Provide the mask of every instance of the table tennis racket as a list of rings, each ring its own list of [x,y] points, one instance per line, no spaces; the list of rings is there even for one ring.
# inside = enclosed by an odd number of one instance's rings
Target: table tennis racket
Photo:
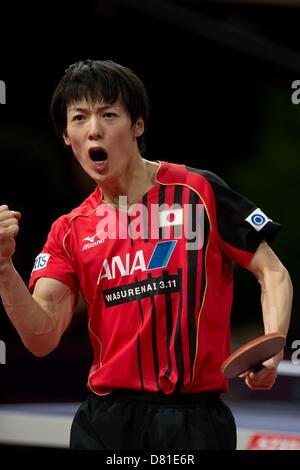
[[[222,364],[221,371],[226,379],[236,378],[241,374],[249,370],[257,371],[261,368],[263,362],[279,353],[284,347],[286,343],[286,340],[284,336],[278,333],[270,333],[256,338],[248,342],[231,354]]]

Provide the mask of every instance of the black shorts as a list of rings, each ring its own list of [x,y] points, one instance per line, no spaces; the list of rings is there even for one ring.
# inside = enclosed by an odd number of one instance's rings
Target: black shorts
[[[179,394],[165,395],[157,393],[141,392],[135,392],[131,390],[117,390],[106,396],[99,396],[92,394],[79,408],[74,418],[71,430],[70,449],[101,450],[175,450],[236,449],[236,427],[234,418],[228,406],[221,400],[219,392],[206,392],[194,394]]]

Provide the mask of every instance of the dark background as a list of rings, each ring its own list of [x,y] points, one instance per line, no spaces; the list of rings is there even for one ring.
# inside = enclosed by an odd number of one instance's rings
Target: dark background
[[[16,267],[27,283],[35,256],[40,252],[53,221],[80,203],[94,187],[69,153],[65,151],[52,130],[48,117],[48,105],[54,88],[69,64],[82,59],[110,59],[132,68],[145,83],[152,103],[152,111],[146,139],[147,147],[146,158],[177,162],[214,171],[236,190],[252,200],[273,219],[283,224],[283,229],[272,247],[290,271],[295,289],[295,300],[286,356],[290,358],[292,342],[300,336],[298,316],[299,298],[297,294],[299,251],[298,235],[299,231],[300,107],[291,103],[292,82],[300,78],[300,11],[298,7],[274,5],[262,1],[260,5],[237,2],[111,1],[104,1],[27,3],[1,7],[0,30],[0,79],[6,82],[7,104],[0,106],[0,202],[22,212],[21,226],[14,260]],[[0,365],[0,402],[82,400],[86,394],[85,385],[91,360],[84,306],[80,305],[58,348],[45,358],[36,358],[25,349],[0,304],[0,339],[6,343],[6,365]],[[253,276],[245,270],[235,267],[236,285],[232,317],[233,347],[262,333],[260,290]]]

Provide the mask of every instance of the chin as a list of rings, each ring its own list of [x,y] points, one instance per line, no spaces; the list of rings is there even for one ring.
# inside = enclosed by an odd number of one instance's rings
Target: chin
[[[105,182],[107,180],[108,176],[105,174],[93,174],[92,178],[96,183],[97,184],[101,184]]]

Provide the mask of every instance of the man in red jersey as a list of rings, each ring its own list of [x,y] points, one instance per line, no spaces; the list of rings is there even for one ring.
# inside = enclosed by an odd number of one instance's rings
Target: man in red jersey
[[[88,379],[89,397],[80,407],[73,421],[70,448],[77,449],[234,449],[236,445],[236,426],[231,412],[219,396],[229,388],[219,368],[230,352],[230,315],[232,300],[232,262],[236,262],[253,272],[262,288],[261,298],[265,333],[278,332],[287,335],[292,301],[292,288],[289,274],[269,246],[280,227],[250,201],[232,190],[217,176],[210,172],[172,163],[145,160],[143,156],[144,146],[143,138],[149,112],[148,96],[142,83],[131,70],[114,62],[85,60],[70,66],[56,88],[51,103],[51,116],[57,133],[71,149],[83,169],[96,182],[96,189],[81,205],[54,222],[45,245],[35,261],[28,290],[12,265],[20,213],[11,210],[5,205],[0,206],[0,291],[5,309],[27,348],[37,356],[46,355],[57,346],[71,319],[81,290],[88,310],[90,336],[94,352],[94,359]],[[246,373],[245,382],[250,389],[270,389],[275,382],[277,367],[283,356],[279,354],[265,362],[261,371]]]

